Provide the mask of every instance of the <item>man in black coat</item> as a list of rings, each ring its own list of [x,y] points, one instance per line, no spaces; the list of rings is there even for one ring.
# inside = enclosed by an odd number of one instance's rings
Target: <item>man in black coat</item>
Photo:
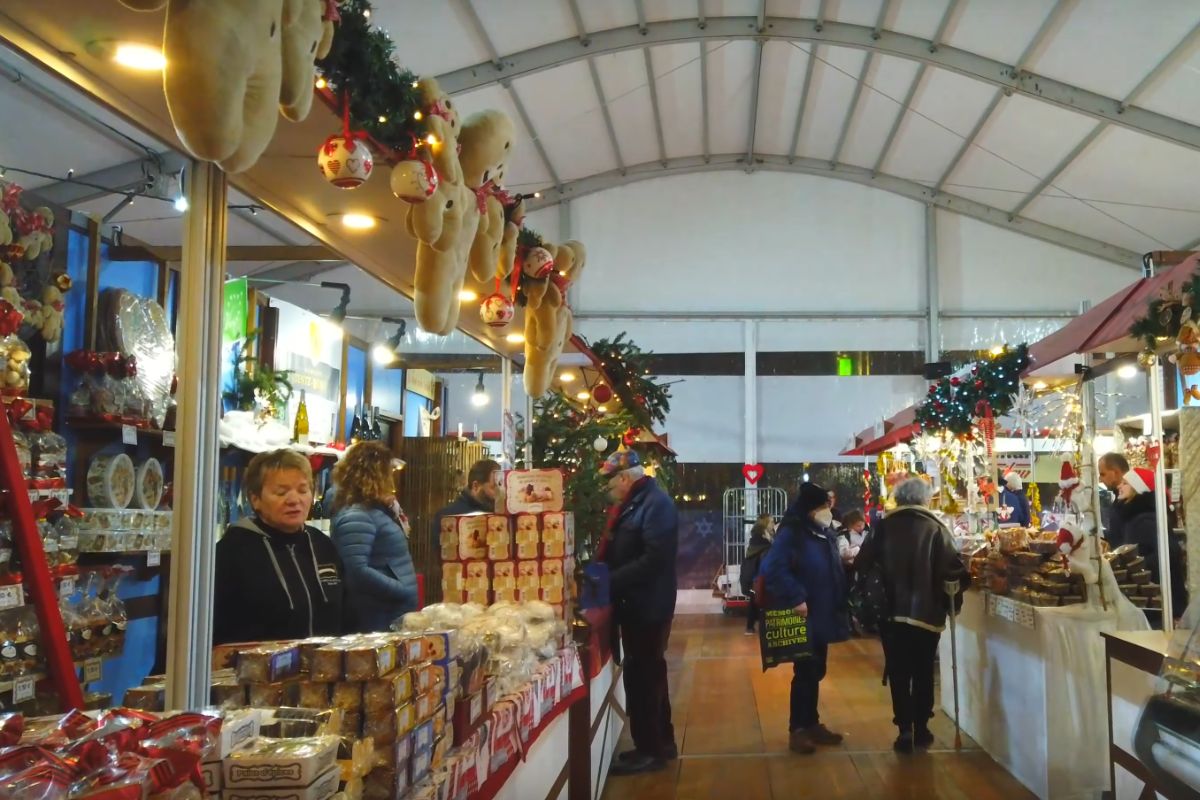
[[[485,459],[476,462],[469,471],[467,485],[453,502],[437,512],[433,525],[433,541],[437,542],[440,535],[440,526],[442,517],[483,513],[496,513],[496,502],[501,468],[498,462],[490,459]]]
[[[676,558],[678,538],[678,517],[673,501],[644,470],[635,451],[617,451],[601,467],[615,508],[597,556],[609,566],[615,625],[619,627],[624,652],[623,675],[631,733],[636,749],[620,755],[612,767],[611,775],[630,775],[660,770],[678,754],[672,725],[665,656],[676,603]]]

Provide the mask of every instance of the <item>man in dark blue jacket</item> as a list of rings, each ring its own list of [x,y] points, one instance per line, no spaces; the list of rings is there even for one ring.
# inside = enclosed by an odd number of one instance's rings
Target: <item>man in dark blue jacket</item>
[[[438,511],[433,521],[432,534],[435,547],[439,539],[442,517],[486,513],[496,513],[497,494],[499,486],[501,467],[499,463],[489,458],[474,463],[468,473],[467,485],[453,502]]]
[[[675,607],[678,518],[673,501],[644,470],[635,451],[617,451],[601,467],[615,508],[597,556],[609,566],[615,625],[619,626],[624,653],[624,684],[634,750],[621,754],[613,765],[610,775],[628,775],[660,770],[678,754],[672,725],[665,656]]]

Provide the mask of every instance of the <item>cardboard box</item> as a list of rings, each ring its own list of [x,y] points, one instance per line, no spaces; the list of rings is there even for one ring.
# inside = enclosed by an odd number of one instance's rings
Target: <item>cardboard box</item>
[[[415,717],[414,724],[419,723],[432,718],[436,711],[442,703],[442,695],[437,689],[417,695],[413,704]]]
[[[201,776],[204,783],[205,792],[212,794],[220,791],[223,784],[222,761],[214,761],[206,762],[201,765]]]
[[[442,563],[442,588],[448,602],[458,602],[448,599],[463,594],[466,588],[465,584],[466,576],[465,565],[456,561]]]
[[[495,774],[509,761],[519,757],[521,750],[521,740],[517,725],[519,700],[509,696],[498,701],[493,708],[490,717],[491,721],[490,740],[491,759],[489,774]]]
[[[448,518],[454,520],[456,528],[458,548],[457,559],[462,561],[483,560],[487,558],[487,536],[489,515],[483,514],[475,514]]]
[[[509,517],[502,515],[489,515],[487,522],[487,557],[489,561],[505,560],[511,558],[512,545],[513,541]]]
[[[517,544],[532,543],[536,544],[540,542],[541,536],[540,518],[534,514],[519,514],[514,517],[515,527],[514,542]]]
[[[413,737],[411,733],[406,734],[398,737],[393,749],[396,764],[407,764],[413,752]]]
[[[529,542],[527,543],[518,543],[515,548],[515,555],[518,560],[534,560],[539,558],[542,552],[540,542]]]
[[[566,599],[566,576],[564,572],[566,559],[560,558],[555,559],[550,558],[540,561],[540,579],[541,599],[548,603],[555,604],[564,604]]]
[[[413,673],[411,669],[406,668],[397,671],[387,676],[365,682],[363,686],[363,706],[366,710],[389,708],[396,708],[411,700],[413,693]]]
[[[434,771],[440,770],[444,768],[451,745],[451,740],[447,737],[440,737],[434,740],[431,752],[431,766]]]
[[[290,680],[278,683],[248,684],[246,688],[248,704],[252,707],[265,708],[270,708],[282,706],[295,706],[299,703],[300,680]]]
[[[322,709],[331,707],[332,683],[302,681],[299,688],[299,706],[305,708]]]
[[[434,727],[432,719],[418,725],[414,730],[412,736],[412,747],[414,752],[431,749],[434,742]]]
[[[486,588],[467,591],[463,593],[463,603],[468,603],[486,606],[491,604],[490,590]]]
[[[564,498],[563,490],[564,482],[563,474],[560,470],[550,469],[537,469],[535,470],[512,470],[505,474],[505,494],[506,510],[511,514],[531,513],[535,514],[563,510]]]
[[[471,561],[465,563],[465,572],[464,589],[469,592],[476,592],[482,590],[487,591],[490,586],[490,576],[489,563],[486,561]]]
[[[250,742],[260,735],[262,715],[260,711],[251,709],[225,712],[222,722],[220,737],[217,749],[217,755],[223,759],[229,755],[232,751]]]
[[[363,686],[361,682],[342,681],[334,684],[331,696],[331,706],[351,712],[361,711],[363,704]]]
[[[425,652],[426,643],[422,634],[405,634],[397,639],[397,654],[399,667],[417,664],[426,659]]]
[[[560,558],[573,555],[575,534],[574,525],[574,517],[572,512],[561,511],[544,513],[541,520],[541,540],[543,557],[552,558]]]
[[[539,591],[541,584],[541,563],[536,560],[523,560],[517,562],[517,588],[520,596],[523,600],[534,599],[540,599]],[[533,592],[532,596],[526,596],[528,592]]]
[[[442,561],[446,562],[458,560],[458,525],[456,516],[446,516],[441,519],[439,534],[439,547]]]
[[[336,763],[339,743],[338,737],[328,736],[306,740],[309,752],[303,755],[292,755],[258,754],[258,745],[268,746],[272,743],[279,742],[281,747],[295,747],[302,740],[273,740],[261,739],[230,754],[223,762],[223,779],[226,790],[248,788],[309,787],[332,768],[340,781],[340,770]]]
[[[241,651],[238,656],[237,675],[239,682],[249,684],[262,684],[279,683],[295,677],[299,675],[301,665],[299,647],[295,645],[264,645]]]
[[[455,746],[460,746],[474,734],[484,717],[484,710],[485,706],[483,692],[480,691],[463,698],[456,706],[453,724]]]
[[[430,748],[425,750],[415,751],[410,761],[409,776],[410,785],[419,782],[429,775],[431,771],[432,752]]]
[[[249,786],[224,789],[221,795],[222,800],[328,800],[338,792],[340,784],[340,770],[336,765],[320,775],[306,787],[295,788],[279,787],[261,787]]]
[[[423,660],[436,662],[455,658],[459,655],[457,631],[451,630],[445,631],[429,631],[422,634],[424,647],[423,652]]]
[[[516,561],[497,561],[492,563],[491,589],[494,603],[505,602],[515,603],[517,599]]]

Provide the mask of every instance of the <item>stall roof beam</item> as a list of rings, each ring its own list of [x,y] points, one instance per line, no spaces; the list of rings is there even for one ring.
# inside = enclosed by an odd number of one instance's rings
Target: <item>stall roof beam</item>
[[[248,273],[245,277],[263,280],[272,280],[304,282],[350,263],[344,261],[330,262],[294,261],[289,263],[267,268],[253,273]]]
[[[708,45],[706,41],[699,41],[701,78],[700,83],[702,122],[702,149],[703,157],[706,162],[710,159],[710,135],[708,89]]]
[[[582,46],[587,47],[590,43],[590,38],[587,33],[578,3],[578,0],[568,0],[569,5],[572,16],[577,29],[579,42]]]
[[[1138,110],[1132,104],[1145,92],[1158,82],[1169,70],[1174,69],[1183,58],[1191,53],[1197,40],[1200,39],[1200,23],[1186,35],[1172,49],[1118,104],[1117,115],[1124,115]],[[1054,181],[1089,147],[1110,124],[1121,124],[1101,116],[1099,122],[1077,147],[1073,150],[1020,201],[1012,212],[1017,215],[1044,191],[1053,185]]]
[[[840,162],[846,140],[852,127],[861,96],[862,91],[873,64],[875,53],[871,52],[867,56],[864,62],[853,92],[840,132],[831,164],[836,164]]]
[[[754,154],[759,108],[763,53],[765,42],[761,39],[756,42],[756,53],[754,71],[752,77],[752,85],[750,111],[748,126],[747,147],[745,161],[746,172],[750,172],[754,169],[755,158]]]
[[[535,127],[511,81],[514,76],[509,75],[496,79],[506,90],[514,107],[524,126],[547,173],[556,187],[562,183],[540,139]],[[502,65],[502,59],[470,0],[463,0],[461,5],[465,10],[475,32],[485,47],[491,59],[490,64],[498,71]],[[579,40],[574,40],[577,45],[585,47]]]
[[[588,66],[595,93],[599,103],[602,116],[615,161],[620,171],[624,172],[625,166],[621,153],[615,128],[607,101],[594,60],[588,58]]]
[[[643,49],[647,83],[649,90],[659,154],[659,161],[665,169],[667,163],[667,159],[662,121],[655,74],[654,74],[651,54],[649,46]]]
[[[1033,38],[1013,66],[1018,72],[1022,71],[1031,59],[1060,27],[1070,11],[1077,4],[1079,0],[1058,0],[1045,19]],[[974,144],[1004,97],[1008,95],[1008,90],[1002,88],[997,91],[991,102],[980,118],[971,132],[964,140],[961,147],[935,184],[935,190],[940,190],[957,168],[962,159]]]
[[[190,164],[190,160],[177,153],[169,151],[157,154],[151,154],[116,165],[82,175],[74,175],[69,179],[50,184],[31,190],[39,197],[53,204],[64,206],[74,206],[113,194],[121,194],[142,189],[157,175],[176,173]],[[99,189],[95,186],[111,187],[111,191]]]
[[[825,159],[799,158],[792,160],[784,156],[759,154],[756,168],[762,170],[811,175],[848,181],[894,193],[924,204],[931,203],[937,207],[1134,269],[1140,269],[1141,257],[1138,253],[1030,219],[1015,216],[1006,211],[943,192],[935,192],[928,185],[846,164],[832,165]],[[530,201],[530,210],[643,180],[676,175],[744,169],[743,154],[712,155],[707,161],[702,155],[668,159],[665,167],[656,161],[627,167],[624,175],[615,170],[569,182],[559,189],[545,191],[541,199]]]
[[[789,154],[789,163],[793,162],[796,158],[808,98],[815,66],[814,62],[818,56],[817,44],[812,44],[807,52],[805,71]]]
[[[813,321],[848,319],[864,320],[877,319],[924,321],[927,315],[920,311],[868,310],[836,310],[768,312],[747,309],[714,312],[678,311],[623,311],[613,310],[579,311],[573,315],[576,321],[681,321],[717,319],[724,320],[788,320]],[[946,319],[1066,319],[1078,316],[1078,310],[1051,309],[1047,310],[1020,310],[1015,312],[988,310],[952,310],[940,310],[939,315]]]
[[[1108,97],[971,52],[945,45],[940,42],[882,29],[876,40],[874,27],[807,19],[766,17],[764,31],[756,31],[757,17],[708,17],[702,29],[693,18],[646,23],[644,31],[635,25],[590,33],[590,45],[584,48],[576,37],[542,45],[443,74],[437,79],[447,92],[456,93],[542,71],[587,57],[642,47],[691,41],[765,38],[787,41],[808,41],[867,50],[921,62],[965,76],[1192,149],[1200,149],[1200,126],[1131,105],[1129,100]]]
[[[898,110],[888,135],[885,139],[879,154],[872,170],[873,174],[879,174],[890,152],[908,110],[911,106],[927,72],[928,65],[922,63],[917,71],[901,106]]]
[[[342,262],[346,260],[324,245],[231,245],[226,247],[226,261],[231,262],[303,261],[308,263],[319,262]],[[160,260],[167,262],[181,262],[183,248],[179,246],[146,245],[126,247],[110,247],[110,258],[115,261],[144,259],[147,252]],[[255,277],[268,277],[264,274]]]

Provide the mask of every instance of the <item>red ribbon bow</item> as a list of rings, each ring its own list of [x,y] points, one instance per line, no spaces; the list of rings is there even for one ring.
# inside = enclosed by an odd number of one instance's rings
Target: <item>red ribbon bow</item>
[[[24,318],[24,314],[7,301],[0,300],[0,336],[8,336],[16,334],[20,328]]]
[[[442,98],[434,102],[427,107],[425,112],[427,116],[438,116],[449,122],[451,121],[451,112],[446,99]]]
[[[338,0],[324,0],[325,5],[325,9],[322,16],[322,20],[337,23],[341,23],[341,17],[338,5]]]

